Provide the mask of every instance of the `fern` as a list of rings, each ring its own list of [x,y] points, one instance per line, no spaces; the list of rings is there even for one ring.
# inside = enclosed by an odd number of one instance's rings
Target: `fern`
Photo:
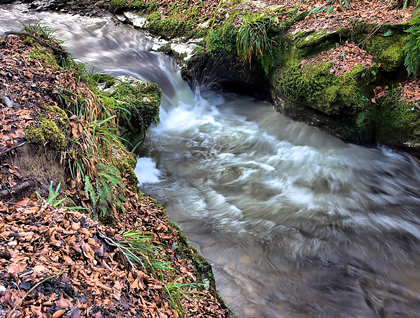
[[[97,183],[98,205],[100,212],[104,215],[108,214],[108,209],[114,212],[118,210],[125,212],[123,202],[126,202],[126,198],[122,195],[126,192],[126,189],[122,179],[121,180],[120,172],[115,168],[105,164],[99,163],[96,168],[98,172],[99,183]]]
[[[408,34],[405,39],[406,39],[406,43],[404,49],[406,56],[404,64],[407,70],[408,74],[417,77],[420,72],[420,18],[417,18],[415,24],[406,31]]]

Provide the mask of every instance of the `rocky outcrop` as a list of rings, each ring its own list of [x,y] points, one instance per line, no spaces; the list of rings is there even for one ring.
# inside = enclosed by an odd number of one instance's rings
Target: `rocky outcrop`
[[[159,108],[161,100],[161,91],[157,84],[144,81],[131,76],[120,76],[116,77],[106,74],[95,74],[93,76],[100,90],[107,96],[114,99],[116,102],[115,108],[119,123],[120,135],[131,143],[125,146],[131,148],[144,140],[147,130],[152,123],[157,124],[159,117]]]

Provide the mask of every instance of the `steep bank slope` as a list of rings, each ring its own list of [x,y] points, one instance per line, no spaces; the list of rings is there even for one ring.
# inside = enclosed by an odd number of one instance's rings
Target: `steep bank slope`
[[[136,178],[133,171],[136,160],[127,150],[116,135],[123,124],[125,130],[136,127],[129,121],[138,121],[138,116],[146,120],[140,131],[148,128],[156,115],[156,100],[161,92],[154,85],[142,83],[119,83],[119,90],[124,89],[124,95],[113,95],[117,90],[102,93],[95,87],[104,77],[85,73],[82,65],[78,64],[52,39],[50,29],[34,26],[28,35],[3,37],[0,49],[1,60],[0,71],[2,76],[0,84],[2,131],[0,141],[1,175],[0,236],[0,283],[1,311],[5,316],[33,315],[40,317],[77,317],[81,316],[110,317],[118,316],[131,317],[167,317],[188,316],[225,317],[227,312],[212,295],[214,288],[210,267],[186,243],[185,239],[167,218],[164,211],[138,191]],[[129,95],[143,102],[138,110],[146,109],[146,113],[135,113],[133,109],[127,114],[130,104]],[[105,225],[94,222],[91,218],[100,219]],[[30,199],[25,198],[36,192]]]

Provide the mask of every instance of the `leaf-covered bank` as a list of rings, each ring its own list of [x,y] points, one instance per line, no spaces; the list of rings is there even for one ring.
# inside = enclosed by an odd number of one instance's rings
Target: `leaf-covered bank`
[[[149,198],[143,196],[137,187],[137,180],[133,170],[136,163],[136,157],[126,150],[125,143],[119,136],[123,130],[143,134],[157,118],[160,95],[160,91],[154,84],[134,81],[129,83],[116,79],[89,73],[63,49],[51,30],[37,24],[25,28],[25,32],[12,33],[2,37],[0,47],[0,73],[1,119],[0,157],[1,161],[0,210],[0,311],[7,317],[31,316],[44,317],[188,317],[227,317],[227,312],[216,298],[210,268],[203,265],[203,260],[187,244],[177,228],[167,218],[164,210]],[[113,81],[119,82],[115,90],[99,90],[97,86],[111,85]]]

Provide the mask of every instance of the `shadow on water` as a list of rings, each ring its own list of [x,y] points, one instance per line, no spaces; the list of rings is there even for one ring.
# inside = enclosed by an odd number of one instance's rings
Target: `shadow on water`
[[[116,26],[106,19],[89,19],[49,14],[34,16],[14,10],[0,9],[0,32],[20,28],[20,22],[36,21],[39,17],[57,30],[58,37],[63,39],[76,57],[101,71],[116,75],[127,74],[158,83],[165,93],[159,125],[151,129],[136,168],[144,191],[168,206],[168,213],[180,226],[191,242],[213,264],[218,288],[225,301],[239,317],[415,317],[420,315],[420,286],[418,282],[420,258],[420,167],[410,156],[396,153],[385,148],[369,149],[346,144],[316,129],[289,120],[273,111],[271,105],[245,97],[203,90],[194,94],[181,78],[179,70],[170,58],[151,51],[151,45],[146,36],[125,26]]]

